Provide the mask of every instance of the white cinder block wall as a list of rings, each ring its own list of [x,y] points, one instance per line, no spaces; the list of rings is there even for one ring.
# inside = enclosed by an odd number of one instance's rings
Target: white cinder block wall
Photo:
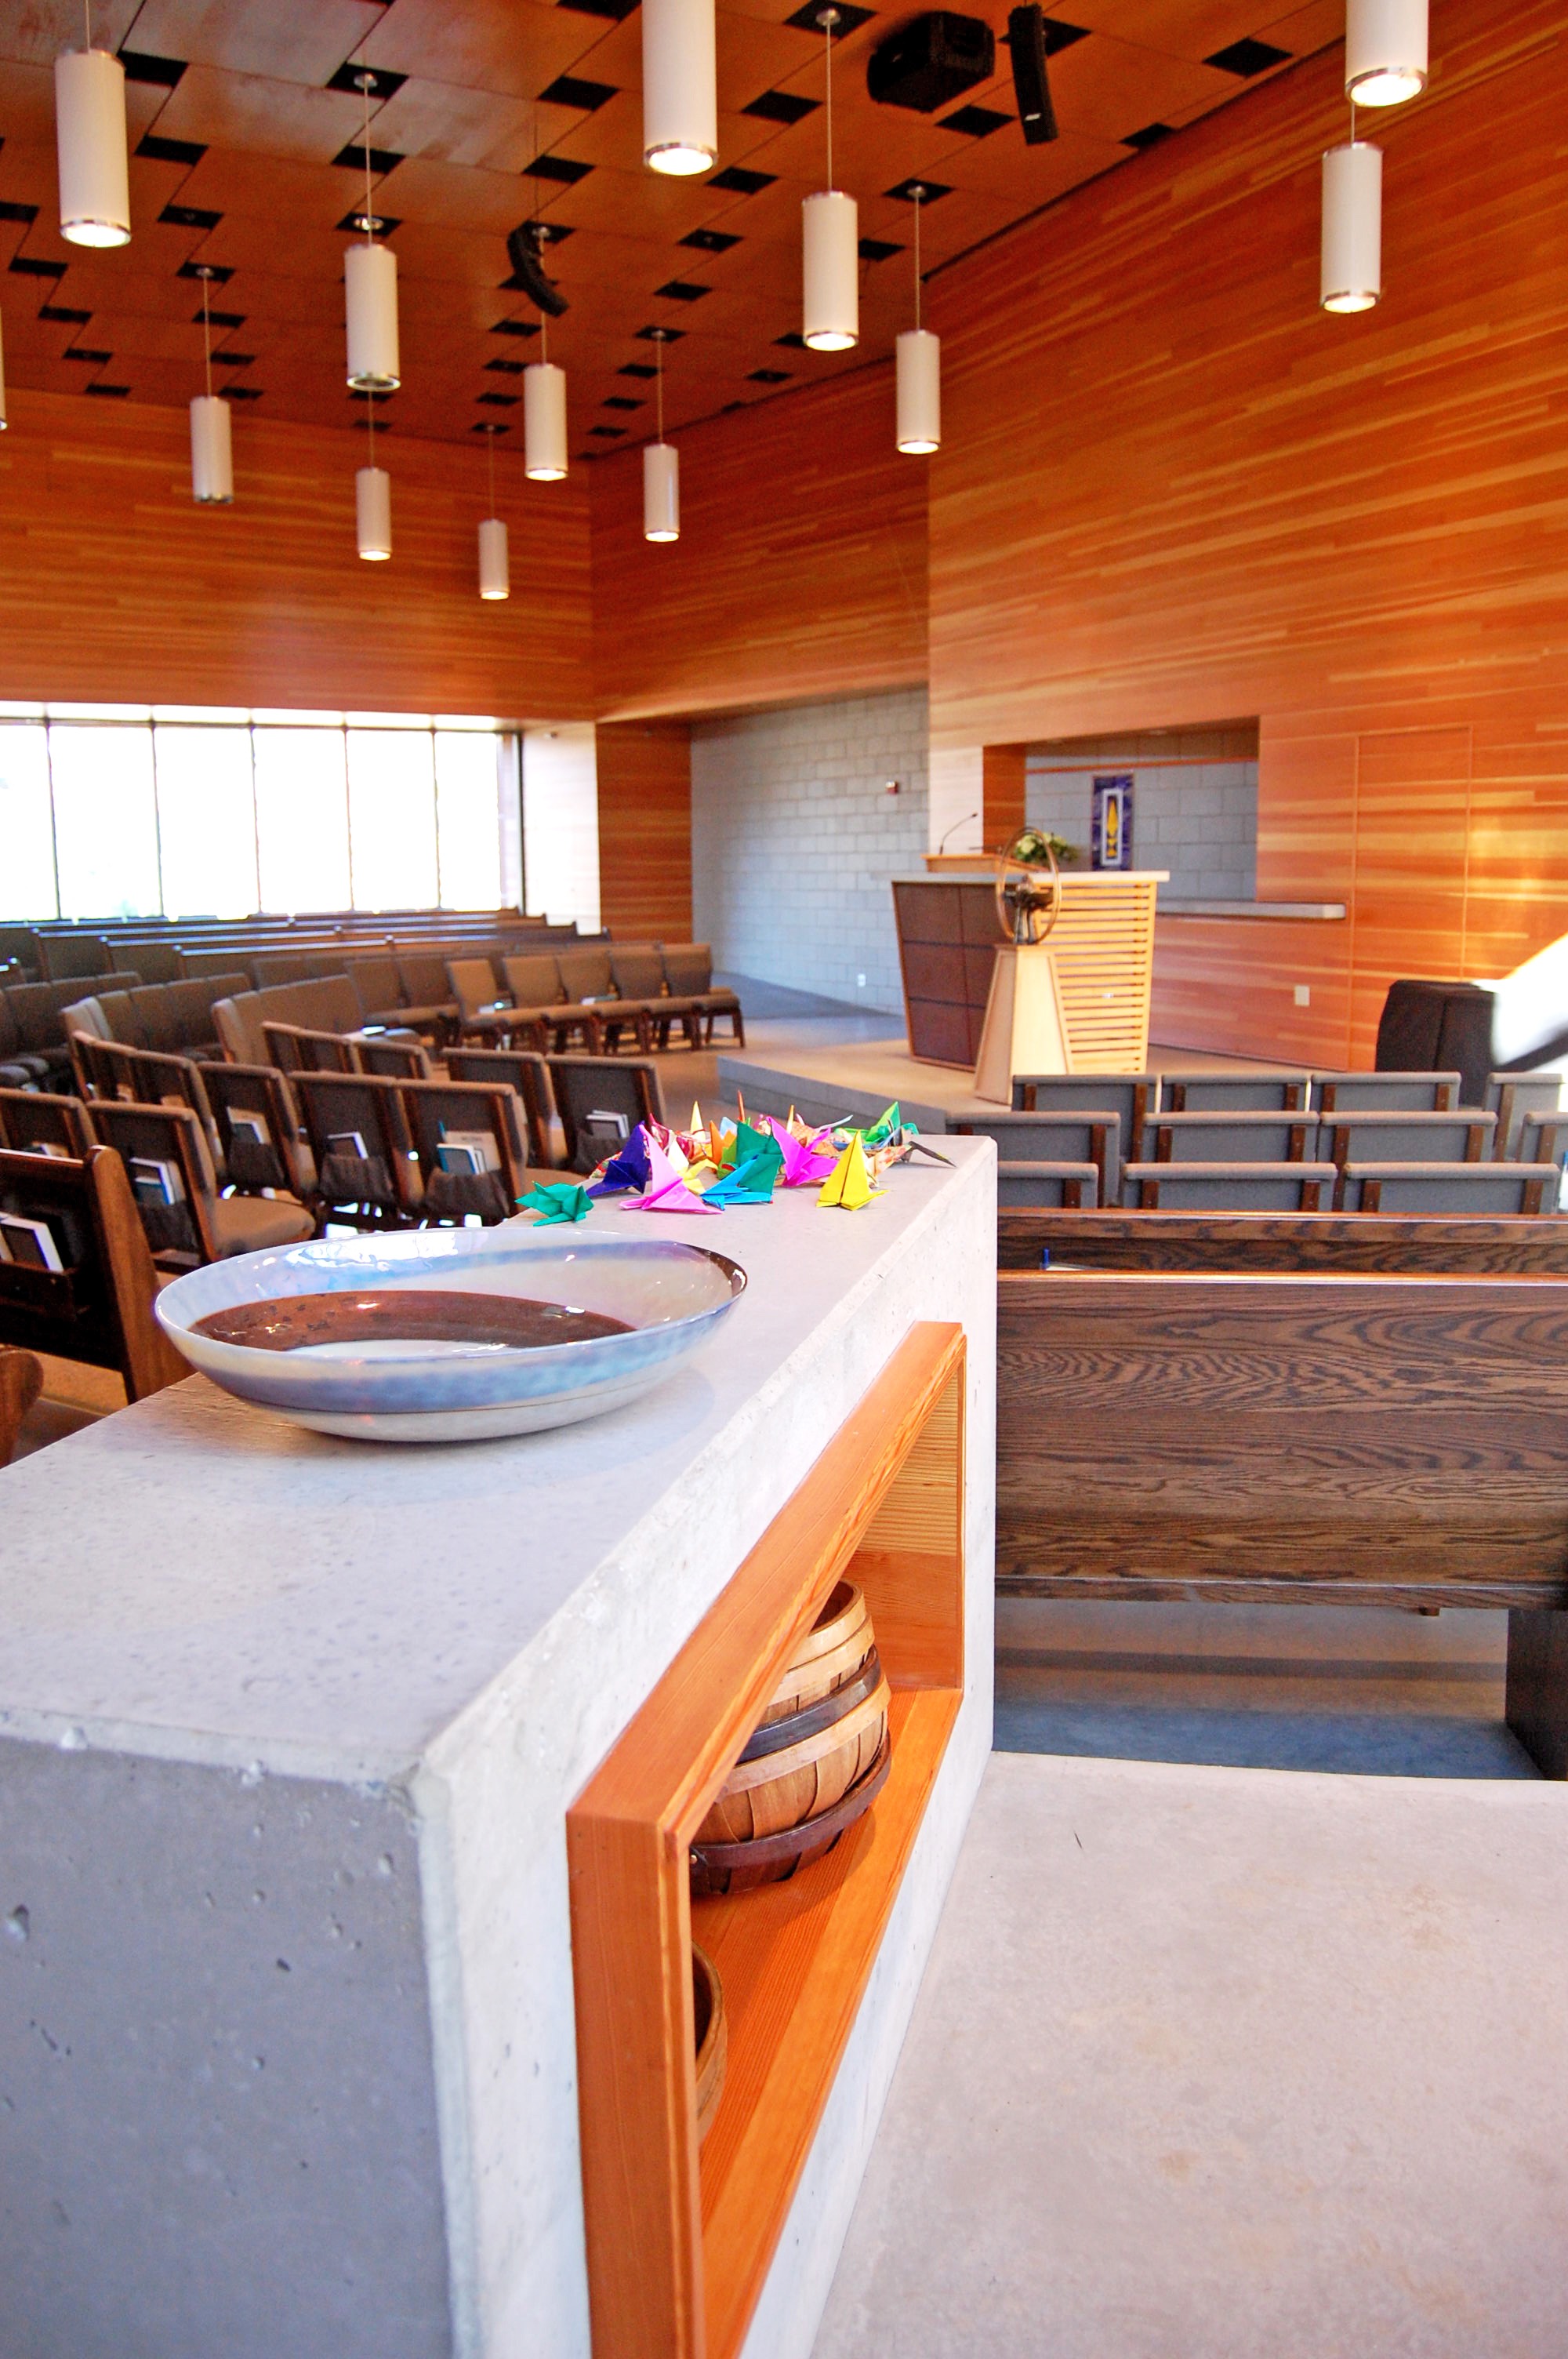
[[[891,889],[892,877],[923,875],[927,827],[927,701],[924,690],[797,706],[696,725],[692,748],[693,894],[696,934],[712,943],[719,968],[875,1010],[901,1011],[902,993]],[[895,777],[901,789],[895,798],[884,790]]]
[[[1134,776],[1133,860],[1136,867],[1170,870],[1162,897],[1252,899],[1256,895],[1258,766],[1256,728],[1205,731],[1178,731],[1032,748],[1028,756],[1026,811],[1030,824],[1050,829],[1082,849],[1084,867],[1089,864],[1093,779],[1098,774]]]

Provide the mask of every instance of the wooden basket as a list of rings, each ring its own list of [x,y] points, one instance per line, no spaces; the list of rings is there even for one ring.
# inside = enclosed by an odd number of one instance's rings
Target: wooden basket
[[[691,1891],[695,1898],[738,1893],[787,1879],[803,1866],[829,1851],[846,1830],[869,1810],[887,1780],[892,1759],[891,1734],[884,1731],[881,1749],[871,1767],[833,1807],[804,1824],[747,1843],[700,1843],[693,1846],[690,1857]]]
[[[795,1828],[831,1809],[874,1763],[886,1729],[890,1693],[885,1679],[839,1720],[777,1751],[737,1763],[695,1838],[698,1843],[747,1842]]]
[[[710,1960],[694,1943],[691,1952],[695,2012],[697,2115],[699,2142],[706,2136],[719,2102],[727,2068],[728,2029],[721,1983]]]
[[[856,1584],[841,1581],[831,1593],[814,1627],[796,1644],[789,1664],[765,1710],[760,1726],[785,1717],[823,1699],[857,1674],[874,1644],[874,1632],[864,1594]]]

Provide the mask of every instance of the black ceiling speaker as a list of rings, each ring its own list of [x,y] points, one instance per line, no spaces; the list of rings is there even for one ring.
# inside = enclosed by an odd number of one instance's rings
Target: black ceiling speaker
[[[542,252],[546,234],[542,223],[528,222],[509,232],[506,242],[508,256],[513,266],[514,277],[510,286],[526,294],[541,310],[558,318],[569,309],[568,303],[542,268]]]
[[[995,70],[995,41],[990,27],[981,20],[946,12],[921,15],[881,44],[871,55],[867,71],[867,88],[873,101],[929,114],[993,76]]]
[[[1044,14],[1039,5],[1015,6],[1010,13],[1007,38],[1011,51],[1014,88],[1025,142],[1032,145],[1050,143],[1059,136],[1049,86]]]

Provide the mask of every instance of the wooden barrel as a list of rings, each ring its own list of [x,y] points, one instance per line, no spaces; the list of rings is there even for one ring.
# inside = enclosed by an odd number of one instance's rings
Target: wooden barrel
[[[722,1986],[711,1961],[694,1943],[691,1952],[695,2013],[697,2117],[699,2140],[705,2137],[719,2104],[726,2073],[728,2033]]]

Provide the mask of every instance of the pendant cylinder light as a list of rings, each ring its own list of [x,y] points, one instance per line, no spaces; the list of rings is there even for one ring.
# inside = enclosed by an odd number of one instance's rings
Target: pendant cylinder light
[[[0,332],[0,431],[5,431],[8,423],[6,410],[5,389],[4,364],[3,332]]]
[[[839,352],[855,346],[858,341],[859,249],[857,201],[844,192],[830,190],[807,196],[802,202],[804,301],[803,340],[810,349]]]
[[[390,477],[385,471],[373,464],[362,467],[356,473],[356,506],[358,555],[366,561],[388,560],[392,554]]]
[[[192,495],[197,504],[232,504],[233,492],[230,404],[222,397],[209,394],[193,397],[190,406]]]
[[[941,437],[940,410],[940,338],[922,328],[902,332],[896,338],[897,449],[908,455],[928,455],[939,448]]]
[[[400,383],[396,256],[390,247],[369,241],[350,245],[344,260],[347,317],[347,382],[352,389],[379,392],[395,391]]]
[[[679,456],[676,449],[662,440],[643,446],[644,538],[652,543],[671,543],[679,539]]]
[[[1321,307],[1334,313],[1355,313],[1374,308],[1381,296],[1381,227],[1382,150],[1368,142],[1354,141],[1326,152],[1323,158]]]
[[[504,521],[493,516],[480,522],[478,531],[479,593],[482,601],[503,601],[509,598],[510,590],[508,530]]]
[[[114,247],[127,243],[131,235],[124,68],[116,56],[92,49],[62,53],[54,60],[61,235],[69,242],[89,247]]]
[[[528,364],[524,372],[525,473],[532,481],[552,481],[563,479],[568,472],[566,382],[564,370],[553,364],[544,361]]]
[[[1396,106],[1419,95],[1427,82],[1429,60],[1429,0],[1347,0],[1345,89],[1356,105],[1374,107]]]
[[[708,171],[717,158],[716,38],[714,0],[643,0],[643,160],[650,168],[672,176],[691,176]]]

